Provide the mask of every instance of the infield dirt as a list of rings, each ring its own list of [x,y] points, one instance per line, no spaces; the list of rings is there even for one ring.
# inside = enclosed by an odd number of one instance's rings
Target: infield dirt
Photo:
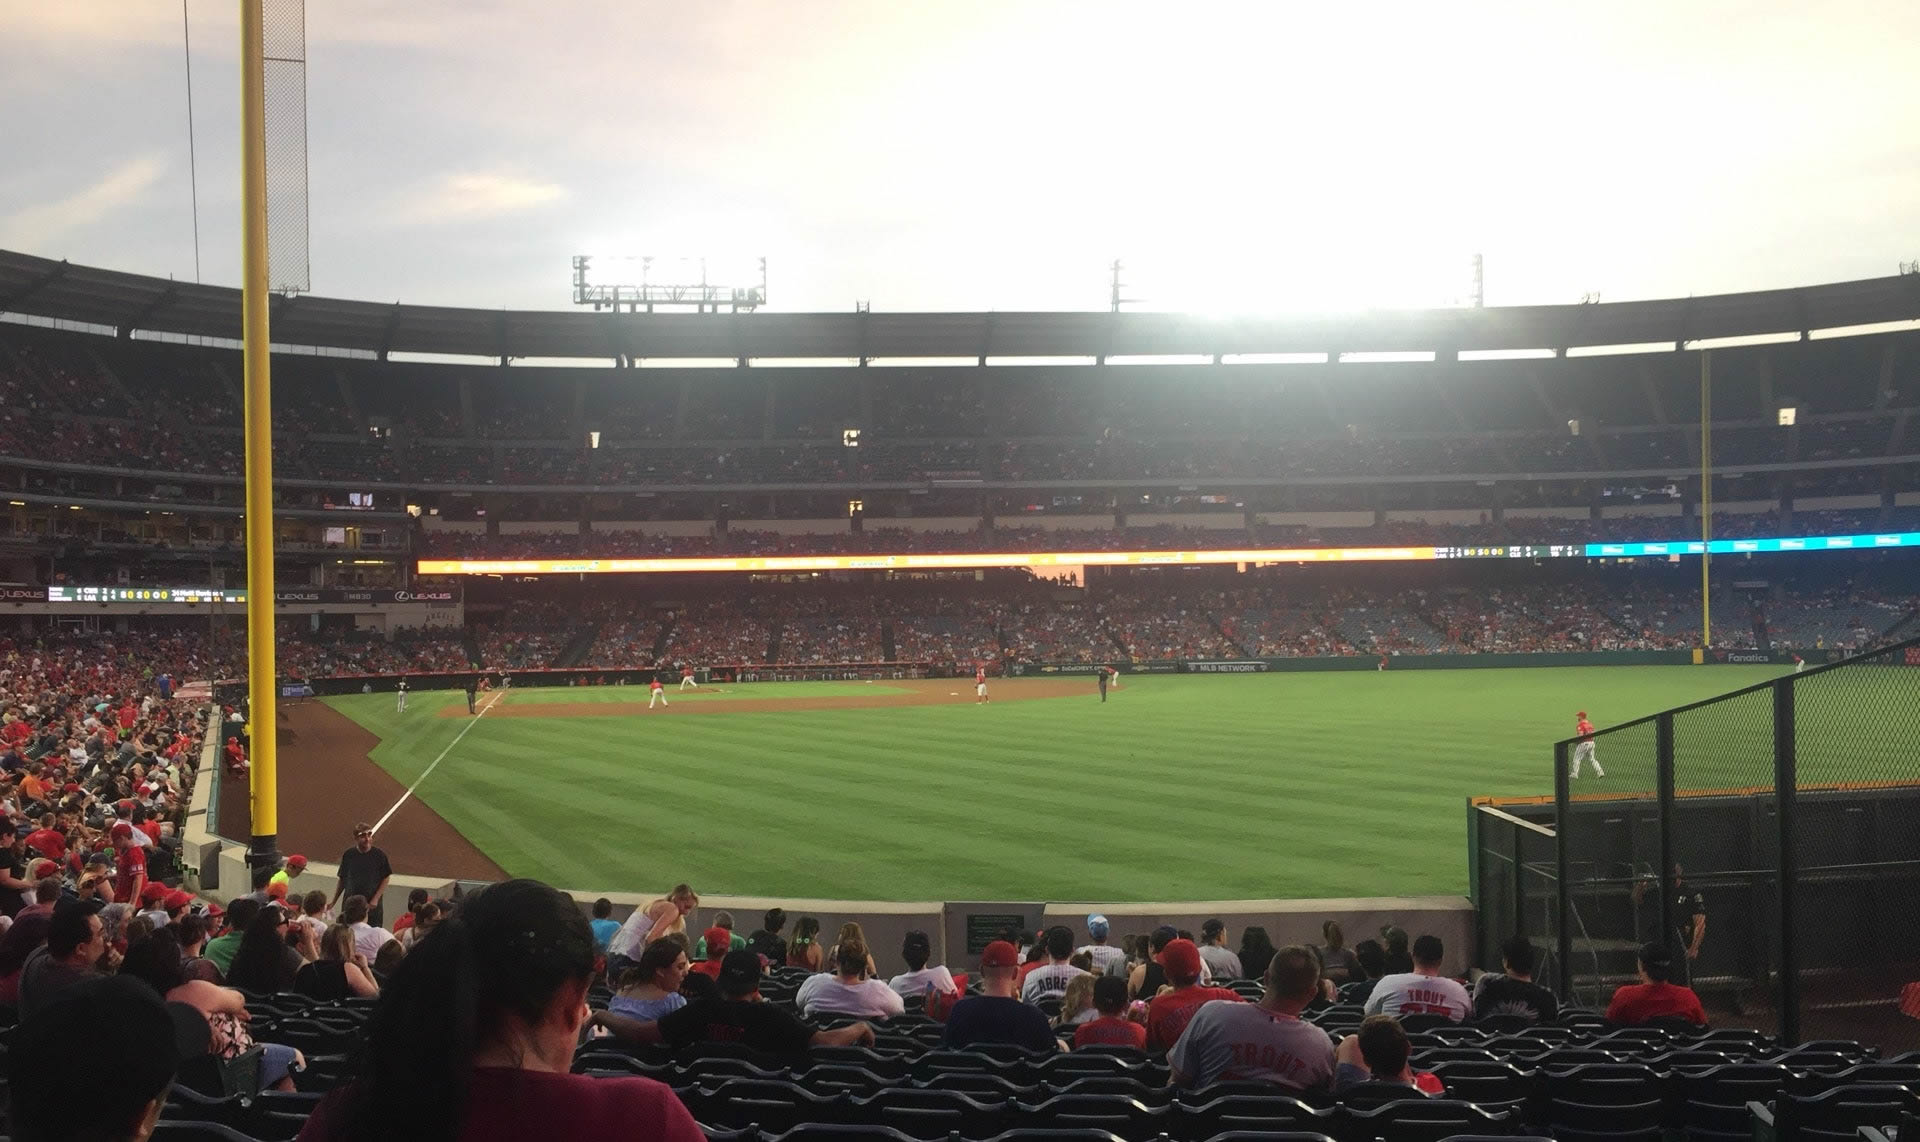
[[[379,740],[375,735],[320,701],[283,704],[279,711],[279,850],[284,853],[300,853],[321,861],[334,861],[352,843],[351,825],[358,820],[376,822],[405,794],[405,787],[369,757]],[[396,872],[485,881],[505,880],[506,872],[418,797],[409,797],[377,833],[375,843],[386,852]],[[222,776],[219,822],[221,835],[242,841],[250,835],[247,778]],[[383,902],[388,921],[404,909],[405,893],[395,898],[391,891]]]

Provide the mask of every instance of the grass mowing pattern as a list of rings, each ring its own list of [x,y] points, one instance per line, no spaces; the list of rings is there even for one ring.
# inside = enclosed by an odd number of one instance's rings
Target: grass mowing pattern
[[[974,705],[968,685],[950,706],[618,718],[482,718],[415,793],[510,872],[578,889],[650,889],[684,880],[706,893],[895,900],[994,899],[1131,901],[1465,893],[1465,798],[1551,793],[1550,742],[1570,733],[1577,708],[1604,726],[1778,676],[1779,666],[1482,669],[1130,678],[1104,707],[1089,680],[1086,697]],[[373,759],[409,785],[469,721],[437,717],[439,707],[464,703],[459,693],[416,692],[406,714],[395,714],[392,695],[351,695],[324,699],[383,739]],[[851,687],[826,683],[764,683],[672,702],[825,695]],[[515,702],[645,701],[644,687],[514,691]],[[1605,781],[1582,779],[1581,792],[1651,788],[1624,756]]]

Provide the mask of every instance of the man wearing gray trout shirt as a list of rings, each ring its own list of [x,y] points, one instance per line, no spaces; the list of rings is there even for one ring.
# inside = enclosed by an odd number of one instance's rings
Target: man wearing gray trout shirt
[[[1209,1002],[1199,1007],[1167,1056],[1174,1085],[1191,1089],[1222,1081],[1257,1081],[1307,1093],[1329,1090],[1334,1072],[1334,1046],[1323,1030],[1300,1019],[1298,1014],[1320,994],[1320,960],[1310,949],[1294,944],[1277,951],[1270,962],[1264,978],[1265,994],[1258,1003]]]

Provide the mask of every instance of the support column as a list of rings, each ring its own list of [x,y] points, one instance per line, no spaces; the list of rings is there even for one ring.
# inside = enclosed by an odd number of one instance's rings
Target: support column
[[[241,9],[244,413],[245,507],[247,580],[248,706],[250,843],[248,861],[252,867],[277,864],[277,706],[274,616],[275,583],[272,489],[272,437],[270,362],[263,0],[243,0]]]

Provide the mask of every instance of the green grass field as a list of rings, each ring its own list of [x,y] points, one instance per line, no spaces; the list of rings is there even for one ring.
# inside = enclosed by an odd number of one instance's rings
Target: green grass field
[[[374,760],[408,785],[466,728],[467,732],[416,793],[510,872],[578,889],[691,882],[706,893],[861,899],[1037,899],[1123,901],[1464,893],[1466,797],[1551,793],[1550,742],[1567,734],[1580,707],[1601,727],[1776,676],[1778,667],[1617,667],[1136,677],[1102,707],[1089,680],[1084,697],[868,709],[743,712],[723,716],[440,718],[438,708],[463,702],[457,693],[417,692],[407,714],[395,714],[390,694],[326,699],[382,739]],[[875,694],[884,684],[766,683],[671,699],[676,703]],[[1606,781],[1583,780],[1581,792],[1649,789],[1652,765],[1602,741]],[[644,700],[644,689],[513,691],[513,703]],[[1709,785],[1765,779],[1765,758],[1681,777]]]

